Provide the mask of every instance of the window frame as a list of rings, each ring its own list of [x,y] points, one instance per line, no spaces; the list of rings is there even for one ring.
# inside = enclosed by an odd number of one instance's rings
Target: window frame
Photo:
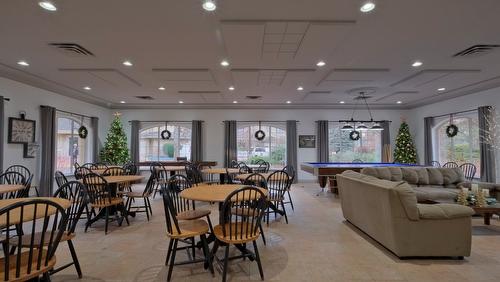
[[[356,159],[362,159],[362,157],[354,156],[352,160],[348,161],[349,160],[340,161],[332,159],[333,152],[331,144],[332,144],[331,135],[331,129],[335,129],[339,130],[342,135],[342,129],[343,123],[331,121],[328,125],[328,154],[328,162],[346,163],[350,163]],[[382,141],[383,135],[382,131],[372,131],[368,130],[366,131],[362,130],[364,131],[360,131],[362,137],[357,141],[351,141],[350,139],[344,140],[340,140],[341,143],[344,143],[345,141],[362,143],[364,138],[363,137],[364,134],[367,134],[372,132],[376,132],[380,135],[377,142],[375,150],[375,155],[376,159],[372,163],[381,163],[383,159],[382,155],[383,153],[383,146]],[[364,147],[359,145],[357,146],[354,144],[352,147],[353,149],[357,147]],[[352,150],[352,153],[355,154],[355,150]],[[366,162],[365,160],[362,161]]]
[[[190,132],[188,140],[189,140],[189,156],[187,156],[188,161],[191,159],[192,127],[192,122],[167,122],[167,127],[175,127],[174,131],[170,130],[172,133],[172,138],[174,141],[174,155],[173,160],[168,160],[164,161],[160,160],[160,153],[162,141],[168,141],[161,139],[161,133],[163,127],[165,127],[165,123],[157,122],[159,123],[149,123],[139,129],[139,165],[143,166],[155,162],[165,162],[176,161],[176,158],[181,156],[176,155],[180,145],[180,141],[186,139],[181,137],[181,127],[187,128]],[[141,135],[144,131],[148,130],[158,128],[156,140],[157,140],[157,160],[143,160],[142,156]]]

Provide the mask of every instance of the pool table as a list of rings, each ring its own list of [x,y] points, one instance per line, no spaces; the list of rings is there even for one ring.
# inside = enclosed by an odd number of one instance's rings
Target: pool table
[[[343,172],[347,170],[351,170],[359,172],[362,168],[369,167],[395,167],[421,166],[414,164],[408,164],[386,163],[327,163],[310,162],[301,164],[301,169],[306,172],[310,173],[318,177],[319,183],[322,188],[326,186],[329,177],[332,177]]]

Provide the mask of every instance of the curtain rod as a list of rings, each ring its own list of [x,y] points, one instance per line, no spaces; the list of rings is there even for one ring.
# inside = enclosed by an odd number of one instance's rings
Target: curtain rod
[[[264,122],[275,123],[286,122],[287,120],[276,121],[268,120],[250,120],[244,121],[236,120],[236,122]],[[295,120],[296,122],[300,122],[301,121]]]
[[[455,112],[439,115],[433,116],[428,116],[434,118],[439,117],[443,117],[453,115],[459,114],[472,112],[477,111],[479,110],[477,109],[469,109],[471,110],[467,110]]]
[[[159,120],[155,121],[151,120],[147,121],[143,121],[139,120],[139,122],[148,123],[157,123],[174,122],[192,122],[192,120],[187,121],[175,120]],[[127,121],[130,123],[133,121],[131,120],[132,121]],[[205,121],[200,121],[203,122]]]
[[[354,122],[359,123],[377,122],[379,123],[382,122],[393,122],[389,120],[354,120]],[[339,123],[352,122],[352,120],[338,120],[330,121],[332,120],[327,120],[327,122],[334,122]],[[315,121],[316,123],[321,121]]]
[[[65,113],[68,114],[77,116],[86,118],[90,118],[88,119],[92,118],[92,117],[85,115],[72,112],[61,110],[56,108],[56,111],[59,112]]]

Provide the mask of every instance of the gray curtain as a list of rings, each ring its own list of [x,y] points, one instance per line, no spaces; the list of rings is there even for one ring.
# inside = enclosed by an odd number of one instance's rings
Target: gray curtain
[[[495,135],[490,131],[494,130],[493,126],[494,118],[494,111],[493,107],[489,106],[483,106],[478,108],[479,126],[479,130],[480,134],[479,139],[481,163],[480,161],[481,181],[490,182],[496,182],[495,154],[494,148],[493,146],[495,141],[490,139]]]
[[[191,161],[194,162],[198,162],[203,160],[203,153],[202,132],[202,127],[203,121],[199,120],[193,120],[192,123],[191,149]]]
[[[139,163],[139,138],[140,122],[137,120],[132,120],[131,123],[130,147],[131,157],[131,161],[136,164]]]
[[[232,160],[237,160],[237,122],[234,120],[227,120],[225,121],[224,122],[224,166],[227,167],[229,166]]]
[[[4,118],[4,110],[5,104],[4,97],[2,96],[0,96],[0,173],[3,172],[4,151]]]
[[[41,106],[41,169],[41,173],[39,185],[39,191],[41,196],[49,196],[53,194],[53,187],[55,164],[55,158],[56,146],[55,142],[56,122],[56,109],[48,106]]]
[[[286,138],[287,142],[286,146],[287,150],[287,165],[289,166],[293,166],[296,172],[298,168],[297,165],[297,121],[293,120],[287,120],[286,123]],[[296,183],[298,180],[296,176],[294,182]]]
[[[90,120],[92,130],[93,134],[92,146],[93,148],[93,162],[98,162],[99,160],[100,148],[98,132],[99,130],[98,123],[99,125],[99,119],[96,117],[91,117]]]
[[[390,133],[390,122],[388,121],[382,121],[380,125],[382,126],[383,130],[381,133],[382,149],[382,162],[386,163],[390,163],[393,161],[392,158],[391,138]]]
[[[425,165],[431,165],[431,164],[433,160],[433,150],[432,133],[432,129],[434,126],[435,121],[434,117],[427,117],[425,118],[424,119],[424,159]]]
[[[327,120],[326,120],[317,121],[317,161],[320,162],[328,162],[329,160],[329,125]]]

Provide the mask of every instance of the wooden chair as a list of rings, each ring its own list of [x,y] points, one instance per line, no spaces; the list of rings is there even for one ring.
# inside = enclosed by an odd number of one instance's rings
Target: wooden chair
[[[83,164],[79,167],[83,167],[86,168],[90,170],[95,169],[99,169],[99,167],[93,163],[85,163]]]
[[[460,164],[460,168],[463,172],[466,179],[466,180],[471,181],[473,180],[476,173],[477,169],[475,165],[471,163],[465,163],[461,165]]]
[[[76,180],[80,180],[84,178],[84,176],[85,176],[92,173],[92,172],[89,168],[81,166],[77,168],[76,167],[74,174],[74,176]]]
[[[457,168],[459,167],[457,163],[453,162],[447,162],[441,167],[446,168]]]
[[[162,183],[163,184],[165,184],[168,178],[166,177],[166,173],[163,168],[162,164],[158,162],[152,162],[150,165],[150,172],[152,176],[153,174],[154,180],[153,195],[153,199],[155,198],[156,194],[160,191]]]
[[[267,188],[267,183],[266,179],[262,174],[258,173],[253,173],[249,175],[248,175],[244,181],[243,180],[243,185],[247,185],[252,186],[263,188]]]
[[[288,165],[284,167],[283,170],[284,171],[288,174],[289,178],[289,186],[287,190],[288,201],[285,201],[284,204],[290,204],[293,211],[294,209],[294,207],[290,192],[292,184],[293,184],[295,180],[296,174],[295,168],[291,165]]]
[[[44,199],[28,199],[25,201],[19,202],[0,209],[0,215],[4,227],[17,226],[17,229],[12,229],[6,228],[1,241],[5,256],[0,258],[0,276],[3,281],[27,281],[31,279],[37,279],[42,275],[45,281],[50,281],[50,277],[49,272],[54,268],[56,261],[55,253],[65,230],[67,225],[68,217],[64,208],[52,201]],[[19,222],[21,218],[25,222]],[[5,250],[11,250],[10,254]]]
[[[24,187],[26,181],[23,175],[22,174],[17,172],[12,171],[10,172],[5,172],[2,174],[0,174],[0,184],[23,185]],[[13,191],[15,192],[11,192],[4,194],[0,194],[0,199],[2,199],[7,198],[5,199],[17,198],[20,193],[18,192],[20,191]]]
[[[152,194],[155,186],[155,176],[151,174],[143,192],[134,192],[132,191],[123,193],[127,199],[125,205],[127,210],[127,214],[132,215],[139,212],[146,212],[148,222],[152,213],[152,207],[149,198]],[[143,198],[143,206],[139,205],[132,206],[132,203],[136,201],[134,200],[139,198]],[[136,209],[133,212],[132,209]]]
[[[29,192],[31,188],[32,183],[33,175],[29,170],[29,169],[24,166],[20,165],[11,165],[11,166],[7,168],[5,172],[15,172],[19,173],[23,176],[25,180],[23,184],[26,188],[20,191],[19,190],[17,197],[20,198],[29,197]],[[38,197],[39,193],[37,188],[35,186],[35,192]]]
[[[68,183],[68,181],[65,175],[60,171],[56,171],[55,174],[55,180],[58,187],[59,188],[63,185],[67,183]]]
[[[137,165],[131,162],[126,164],[123,167],[124,170],[126,175],[137,175],[139,170]]]
[[[93,163],[92,165],[92,169],[104,169],[104,170],[108,169],[108,164],[106,163],[101,162],[99,163]]]
[[[215,257],[218,247],[224,244],[226,245],[224,258],[223,275],[222,281],[225,282],[226,280],[228,265],[228,261],[233,259],[249,257],[257,262],[261,279],[264,280],[264,276],[260,258],[256,241],[260,235],[260,227],[261,221],[267,208],[267,202],[265,194],[257,188],[253,187],[244,187],[235,191],[228,196],[223,203],[221,211],[222,215],[220,224],[214,227],[214,233],[216,237],[212,253]],[[239,256],[229,257],[229,249],[231,245],[236,245],[246,249],[246,244],[251,242],[253,244],[254,252],[246,250]],[[244,213],[246,216],[239,216]]]
[[[288,189],[289,189],[290,179],[288,175],[285,171],[277,171],[269,175],[267,179],[268,199],[269,202],[276,207],[274,214],[276,219],[277,211],[281,205],[282,211],[284,215],[286,223],[288,224],[288,220],[284,204],[285,194]],[[271,212],[269,206],[266,213],[267,215],[267,225],[269,225],[269,216]]]
[[[230,168],[239,168],[239,165],[237,161],[236,160],[232,160],[229,165]]]
[[[113,167],[105,169],[102,175],[105,176],[119,176],[126,175],[127,173],[125,169],[121,167]]]
[[[91,210],[90,212],[93,213],[96,209],[100,210],[104,209],[105,213],[105,234],[107,234],[108,228],[109,219],[109,215],[111,208],[115,208],[116,210],[121,212],[121,218],[118,217],[117,213],[115,213],[115,218],[118,222],[120,227],[124,218],[129,225],[127,214],[125,207],[124,201],[122,197],[113,196],[109,185],[105,179],[101,176],[94,173],[91,173],[84,176],[83,181],[85,185],[85,190],[90,202]],[[86,232],[89,226],[90,226],[93,219],[89,218],[87,222],[85,228]]]
[[[259,167],[254,169],[253,168],[253,172],[260,173],[268,173],[270,168],[270,163],[263,161],[259,164]]]
[[[245,174],[252,173],[252,169],[245,164],[241,164],[243,165],[240,165],[239,169],[239,173],[241,174]]]
[[[434,167],[439,167],[437,168],[441,167],[441,164],[437,161],[431,161],[431,166]]]
[[[209,225],[206,221],[201,219],[189,220],[179,220],[174,198],[178,198],[178,192],[172,189],[163,186],[162,191],[165,215],[167,231],[167,235],[170,239],[166,258],[165,265],[169,265],[167,278],[167,282],[171,280],[172,271],[174,265],[180,265],[192,263],[207,263],[211,273],[214,275],[214,272],[206,236],[209,230]],[[183,262],[175,263],[175,259],[177,250],[196,248],[193,243],[196,237],[199,236],[203,247],[204,259],[198,259],[193,255],[192,260]],[[183,247],[178,247],[179,242],[184,243],[188,242],[188,245]]]

